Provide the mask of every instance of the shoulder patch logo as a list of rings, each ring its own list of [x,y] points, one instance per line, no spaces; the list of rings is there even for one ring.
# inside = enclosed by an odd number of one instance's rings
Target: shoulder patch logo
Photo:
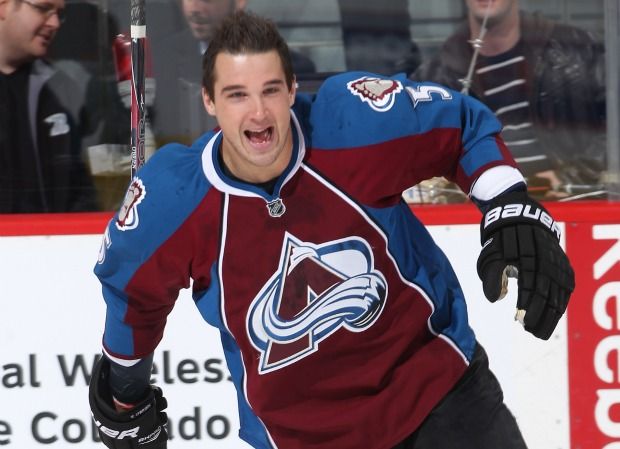
[[[117,228],[121,231],[135,229],[139,223],[139,219],[137,207],[142,201],[146,195],[146,190],[141,179],[135,177],[132,181],[127,191],[120,209],[115,223]]]
[[[396,94],[402,91],[403,87],[399,81],[388,79],[365,76],[347,83],[347,87],[350,92],[361,99],[361,101],[369,104],[372,109],[378,112],[385,112],[391,109],[394,103]]]

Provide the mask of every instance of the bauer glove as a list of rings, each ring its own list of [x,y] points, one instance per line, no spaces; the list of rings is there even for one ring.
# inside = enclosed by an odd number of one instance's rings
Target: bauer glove
[[[109,387],[109,376],[110,362],[103,356],[95,365],[89,388],[89,399],[92,415],[103,443],[110,449],[167,449],[167,432],[165,426],[168,417],[163,411],[167,405],[166,399],[162,395],[161,389],[153,386],[147,397],[130,410],[125,412],[118,412],[114,407]]]
[[[499,196],[492,201],[481,223],[481,237],[482,249],[477,262],[477,272],[483,284],[484,293],[488,300],[493,302],[504,297],[507,291],[507,276],[518,277],[517,319],[524,325],[525,330],[542,339],[548,340],[567,307],[569,299],[575,285],[573,270],[567,257],[559,244],[560,232],[558,225],[541,205],[529,197],[526,192],[515,191]]]

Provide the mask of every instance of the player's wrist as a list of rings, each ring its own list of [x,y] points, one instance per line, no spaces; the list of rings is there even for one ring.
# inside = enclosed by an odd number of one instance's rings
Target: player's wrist
[[[127,406],[132,406],[133,404],[115,400],[109,389],[109,378],[110,362],[103,356],[95,366],[89,387],[89,401],[93,418],[102,441],[109,449],[126,449],[138,445],[146,449],[166,449],[167,434],[166,430],[167,416],[164,410],[167,406],[167,402],[163,396],[160,388],[154,386],[150,387],[147,395],[139,402],[129,409],[119,410],[117,406],[118,402]]]
[[[481,223],[481,243],[484,245],[488,238],[499,229],[507,226],[525,224],[542,227],[553,234],[560,241],[561,232],[558,225],[548,211],[538,202],[529,196],[527,192],[519,191],[514,191],[495,198],[491,203],[488,209],[484,214]]]
[[[138,403],[129,402],[125,402],[121,401],[115,397],[112,397],[112,401],[116,411],[120,413],[127,412],[135,408],[138,404]]]

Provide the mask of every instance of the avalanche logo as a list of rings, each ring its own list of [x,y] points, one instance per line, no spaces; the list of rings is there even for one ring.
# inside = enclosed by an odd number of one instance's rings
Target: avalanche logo
[[[380,112],[385,112],[391,109],[394,103],[396,94],[402,91],[403,87],[399,81],[365,76],[347,83],[347,87],[350,92],[361,99],[364,102],[368,103],[373,110]]]
[[[146,191],[142,181],[139,178],[135,177],[132,181],[127,191],[120,209],[115,223],[117,228],[121,231],[135,229],[139,223],[139,219],[137,207],[142,201],[146,195]]]
[[[387,284],[382,273],[374,269],[373,255],[368,242],[356,237],[329,242],[319,245],[301,241],[286,232],[283,242],[279,268],[254,299],[250,307],[246,322],[248,335],[253,345],[260,353],[259,374],[263,374],[288,366],[317,351],[319,343],[341,328],[354,332],[363,332],[372,326],[382,312],[387,296]]]

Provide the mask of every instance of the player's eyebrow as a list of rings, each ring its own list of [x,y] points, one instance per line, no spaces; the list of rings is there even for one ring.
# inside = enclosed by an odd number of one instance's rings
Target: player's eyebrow
[[[233,91],[241,89],[245,88],[244,87],[243,85],[229,85],[224,87],[223,87],[220,92],[223,93],[230,92],[228,91]]]
[[[246,87],[246,86],[239,84],[235,84],[231,85],[228,85],[223,87],[220,92],[224,94],[227,92],[234,91],[247,88]],[[264,83],[263,87],[266,87],[279,85],[283,85],[285,84],[283,80],[281,79],[274,79],[268,81]]]
[[[274,85],[280,85],[284,84],[284,80],[278,78],[266,82],[265,85],[265,86]]]

